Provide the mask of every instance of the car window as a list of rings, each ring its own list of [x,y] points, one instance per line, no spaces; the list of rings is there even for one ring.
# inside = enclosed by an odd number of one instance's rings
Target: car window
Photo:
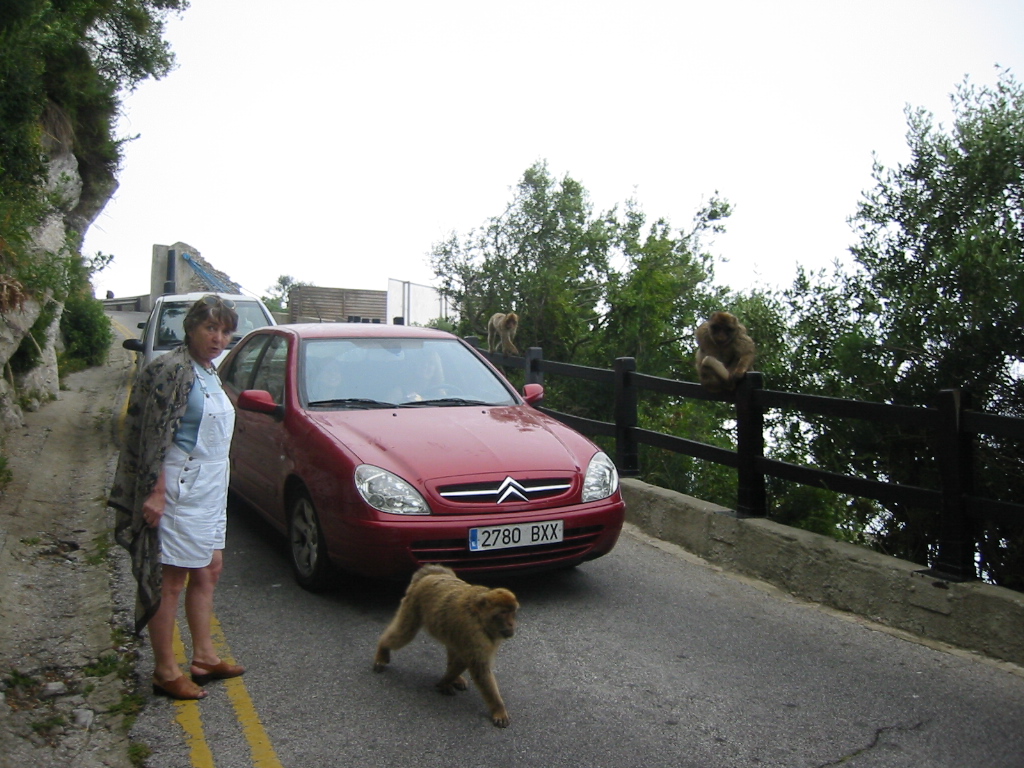
[[[251,388],[252,375],[260,355],[270,337],[266,335],[260,335],[247,341],[231,360],[226,369],[220,372],[222,382],[239,392]]]
[[[186,302],[166,302],[162,304],[156,324],[156,337],[153,345],[154,349],[167,350],[180,345],[186,339],[183,327],[183,322],[189,307]]]
[[[288,349],[287,341],[283,336],[273,335],[268,345],[265,353],[258,363],[252,385],[253,389],[269,391],[276,404],[284,404],[285,378]]]
[[[304,343],[300,373],[301,386],[306,403],[334,400],[365,400],[399,405],[452,398],[502,405],[517,402],[506,385],[475,355],[455,339],[447,340],[358,338],[354,339],[313,339]]]
[[[242,336],[255,329],[266,326],[270,324],[260,305],[256,302],[236,301],[236,311],[238,315],[238,324],[236,334]]]

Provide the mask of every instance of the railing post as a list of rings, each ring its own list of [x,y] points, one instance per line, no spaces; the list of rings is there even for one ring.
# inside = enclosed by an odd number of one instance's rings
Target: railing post
[[[736,392],[738,477],[737,514],[742,517],[763,517],[767,515],[767,501],[764,475],[758,465],[764,454],[763,413],[756,402],[755,392],[763,388],[763,378],[760,372],[749,372],[739,381]]]
[[[974,563],[974,546],[971,521],[965,498],[973,492],[973,471],[972,464],[973,442],[972,437],[961,429],[961,413],[969,407],[969,395],[955,389],[944,389],[939,394],[939,409],[941,417],[937,449],[941,480],[942,502],[937,553],[931,571],[959,580],[971,580],[978,577]]]
[[[543,359],[542,348],[538,347],[531,347],[526,350],[525,357],[525,383],[534,383],[543,385],[544,379],[543,372],[539,370],[539,365],[534,364]]]
[[[615,388],[615,404],[614,411],[616,450],[615,463],[620,475],[626,477],[636,477],[640,475],[638,449],[635,431],[638,420],[638,389],[632,375],[636,370],[635,357],[621,357],[614,360]]]

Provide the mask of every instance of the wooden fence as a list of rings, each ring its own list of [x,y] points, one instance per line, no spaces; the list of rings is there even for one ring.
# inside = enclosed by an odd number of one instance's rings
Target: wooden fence
[[[974,495],[973,477],[975,438],[981,434],[1024,441],[1024,419],[997,416],[970,410],[959,390],[941,390],[938,407],[912,407],[765,390],[761,373],[749,373],[740,383],[734,397],[711,395],[698,384],[638,373],[634,358],[617,358],[610,370],[544,360],[540,348],[529,348],[521,358],[481,350],[478,337],[466,339],[496,365],[523,370],[527,383],[542,383],[546,373],[602,383],[615,389],[614,422],[582,418],[540,407],[545,412],[589,436],[608,436],[615,440],[615,462],[621,476],[639,476],[639,445],[647,445],[736,468],[738,477],[737,514],[744,517],[767,516],[766,477],[771,477],[889,504],[904,504],[934,511],[941,516],[937,554],[930,568],[945,577],[964,580],[977,578],[973,535],[977,523],[987,520],[1024,524],[1024,504]],[[938,490],[845,475],[768,458],[764,454],[764,415],[768,409],[783,409],[809,414],[859,419],[912,427],[934,434],[941,485]],[[736,451],[642,428],[638,423],[638,398],[641,391],[657,392],[674,397],[734,401],[736,409]]]

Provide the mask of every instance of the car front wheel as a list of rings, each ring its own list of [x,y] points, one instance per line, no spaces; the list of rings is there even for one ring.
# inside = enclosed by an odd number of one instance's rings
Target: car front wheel
[[[289,535],[289,548],[293,573],[298,584],[307,590],[316,591],[325,587],[328,583],[331,571],[326,544],[314,505],[307,492],[303,490],[295,494],[291,504],[288,529]]]

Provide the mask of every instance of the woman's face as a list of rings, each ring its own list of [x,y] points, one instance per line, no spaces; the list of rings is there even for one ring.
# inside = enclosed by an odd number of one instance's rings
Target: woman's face
[[[227,348],[232,338],[233,331],[212,317],[208,317],[199,323],[189,334],[189,350],[193,358],[198,362],[207,367],[211,365],[213,360]]]

